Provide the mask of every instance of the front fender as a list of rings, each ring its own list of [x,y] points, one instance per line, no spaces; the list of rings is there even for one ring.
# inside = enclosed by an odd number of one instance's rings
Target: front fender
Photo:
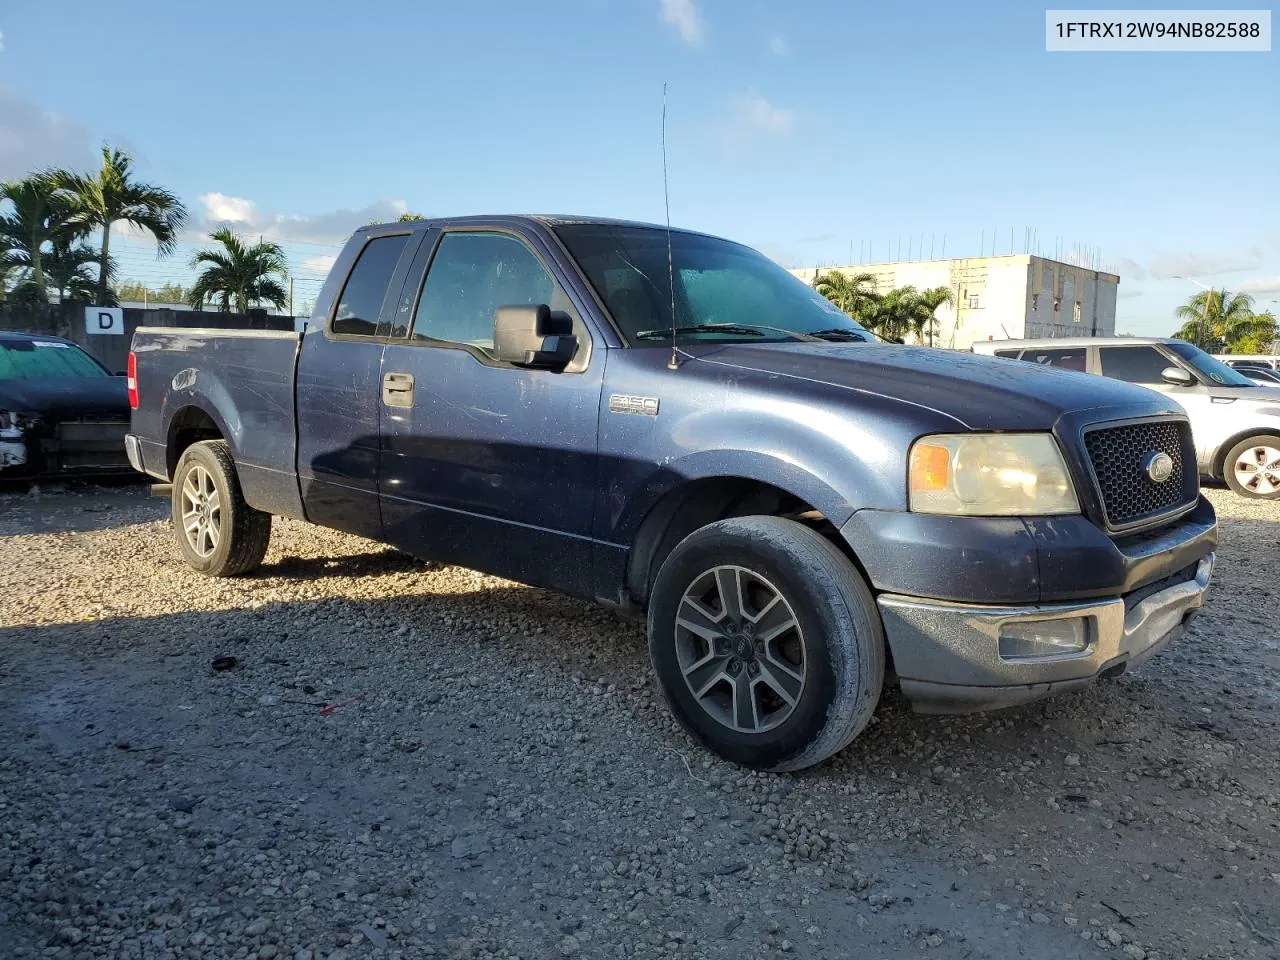
[[[686,483],[714,478],[751,480],[776,487],[810,504],[836,525],[844,523],[856,509],[871,507],[887,510],[905,510],[905,454],[917,429],[886,423],[879,429],[853,415],[775,396],[758,405],[738,396],[731,407],[699,408],[671,421],[671,430],[655,434],[653,459],[634,459],[614,473],[614,488],[605,492],[610,509],[608,538],[626,544],[647,513],[668,493]]]

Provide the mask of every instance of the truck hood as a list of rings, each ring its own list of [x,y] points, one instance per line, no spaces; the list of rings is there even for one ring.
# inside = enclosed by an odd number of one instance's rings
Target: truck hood
[[[688,350],[704,361],[762,374],[794,377],[856,392],[881,396],[928,408],[957,421],[960,426],[976,430],[1047,430],[1065,413],[1140,408],[1145,416],[1157,405],[1170,413],[1182,414],[1181,408],[1160,393],[1120,381],[1004,359],[924,347],[802,342],[761,345],[741,344],[718,346],[706,351]]]
[[[98,417],[111,420],[128,420],[130,415],[126,382],[124,377],[65,377],[34,380],[18,379],[0,380],[0,410],[39,415],[48,419],[70,419],[82,417]]]

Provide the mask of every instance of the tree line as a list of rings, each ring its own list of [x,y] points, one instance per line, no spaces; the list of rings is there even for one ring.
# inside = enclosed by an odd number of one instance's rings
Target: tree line
[[[812,285],[817,291],[859,323],[888,340],[901,341],[909,334],[918,342],[933,344],[936,334],[936,312],[942,305],[955,303],[952,292],[944,286],[919,291],[913,286],[898,287],[879,294],[875,276],[869,273],[846,274],[836,270],[816,275]],[[1245,293],[1233,293],[1225,289],[1208,289],[1195,294],[1174,311],[1182,326],[1171,335],[1214,353],[1257,354],[1273,352],[1273,346],[1280,338],[1276,317],[1271,311],[1255,312],[1255,300]]]
[[[282,248],[274,242],[249,243],[226,227],[209,235],[217,246],[196,251],[189,264],[199,271],[191,287],[166,283],[157,296],[137,281],[116,282],[116,264],[109,251],[113,226],[122,222],[144,231],[156,241],[159,257],[171,256],[189,216],[179,197],[165,188],[135,179],[132,157],[123,151],[104,145],[100,169],[89,174],[51,168],[16,179],[0,181],[0,300],[47,304],[54,295],[59,301],[80,300],[106,306],[130,299],[186,303],[198,309],[211,305],[223,311],[245,312],[254,304],[269,303],[281,309],[286,308],[288,267]]]
[[[1246,294],[1210,288],[1193,295],[1175,310],[1175,316],[1184,323],[1171,336],[1191,343],[1211,353],[1249,354],[1265,354],[1273,352],[1275,343],[1280,338],[1275,315],[1270,311],[1254,312],[1254,298]]]
[[[816,275],[812,285],[818,292],[863,326],[888,340],[901,342],[909,333],[917,341],[932,344],[937,333],[936,311],[945,304],[954,304],[954,295],[948,287],[942,286],[921,290],[911,285],[893,288],[884,293],[878,292],[875,275],[868,273],[845,274],[837,270]]]

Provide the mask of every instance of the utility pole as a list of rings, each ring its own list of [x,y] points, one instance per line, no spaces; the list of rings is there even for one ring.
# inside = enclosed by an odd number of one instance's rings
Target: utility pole
[[[289,282],[289,310],[290,316],[294,315],[293,311],[294,295],[294,278],[290,275]]]

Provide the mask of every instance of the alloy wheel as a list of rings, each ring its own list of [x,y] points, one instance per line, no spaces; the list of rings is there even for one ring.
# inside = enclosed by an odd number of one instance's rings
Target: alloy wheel
[[[1242,488],[1262,496],[1270,496],[1280,493],[1280,449],[1266,444],[1248,447],[1237,459],[1233,468],[1236,481]]]
[[[190,547],[201,558],[207,558],[217,549],[220,539],[221,507],[220,496],[213,477],[205,467],[197,464],[187,474],[181,490],[181,520],[183,532]]]
[[[676,613],[675,643],[680,669],[689,691],[701,708],[722,725],[741,733],[762,733],[786,721],[799,702],[805,686],[807,661],[804,635],[790,602],[772,582],[755,572],[736,565],[719,565],[695,577],[683,595]]]

